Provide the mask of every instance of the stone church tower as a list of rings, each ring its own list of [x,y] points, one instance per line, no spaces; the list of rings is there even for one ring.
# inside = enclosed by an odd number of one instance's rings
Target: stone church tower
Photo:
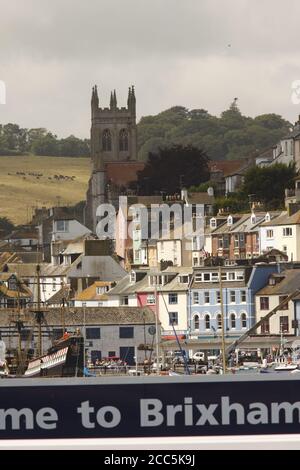
[[[136,102],[135,91],[133,86],[129,88],[127,107],[118,108],[117,103],[116,91],[111,93],[109,108],[103,108],[99,107],[99,100],[97,86],[93,87],[91,105],[92,122],[91,131],[91,146],[92,174],[89,183],[85,213],[85,224],[94,231],[97,225],[96,214],[97,207],[102,203],[111,202],[108,192],[107,165],[111,163],[126,162],[136,162],[137,158],[137,139],[136,116]]]

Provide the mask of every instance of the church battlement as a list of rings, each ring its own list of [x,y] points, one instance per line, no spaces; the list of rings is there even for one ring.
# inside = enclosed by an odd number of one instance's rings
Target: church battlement
[[[97,118],[102,117],[102,115],[108,116],[113,116],[119,114],[123,115],[127,114],[135,119],[136,115],[136,102],[135,91],[134,86],[129,87],[128,97],[127,102],[127,107],[117,107],[117,100],[116,91],[111,92],[110,99],[110,106],[103,108],[99,107],[99,99],[97,86],[93,87],[91,104],[92,112],[92,118]]]

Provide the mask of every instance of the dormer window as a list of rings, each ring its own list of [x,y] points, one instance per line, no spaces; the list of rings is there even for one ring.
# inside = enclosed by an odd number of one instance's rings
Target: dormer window
[[[227,220],[227,224],[228,226],[232,226],[233,224],[233,218],[230,214],[230,216],[228,216]]]
[[[267,214],[266,212],[265,218],[265,222],[270,222],[271,219],[269,211]]]
[[[269,284],[270,286],[274,286],[276,283],[276,279],[274,277],[270,277],[269,280]]]
[[[132,271],[130,275],[130,281],[133,283],[137,282],[136,281],[136,272],[134,271]]]
[[[211,218],[210,221],[210,228],[211,228],[213,229],[217,227],[217,223],[216,218]]]
[[[183,284],[188,284],[189,280],[189,275],[181,275],[179,278],[179,282]]]
[[[255,214],[252,214],[251,217],[251,223],[253,226],[256,222],[256,218]]]

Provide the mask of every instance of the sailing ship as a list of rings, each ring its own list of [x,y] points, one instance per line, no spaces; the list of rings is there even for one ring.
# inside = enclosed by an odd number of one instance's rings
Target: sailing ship
[[[9,358],[9,368],[10,376],[27,378],[32,377],[78,377],[83,376],[84,366],[84,338],[79,329],[74,333],[68,333],[65,327],[64,317],[65,303],[66,299],[63,299],[61,308],[62,322],[62,337],[53,342],[49,349],[44,354],[42,331],[42,324],[47,325],[47,315],[48,307],[44,305],[41,299],[40,270],[40,266],[37,265],[36,275],[37,299],[32,305],[21,312],[20,302],[17,303],[17,311],[13,322],[18,333],[18,348],[15,352],[15,356]],[[21,339],[26,321],[31,323],[30,333],[27,339],[27,346],[23,349]],[[38,335],[37,347],[33,349],[28,348],[33,339],[35,327],[37,329]]]
[[[78,330],[76,334],[72,334],[65,333],[62,338],[55,342],[53,346],[48,350],[47,354],[40,356],[29,361],[27,368],[24,374],[25,378],[34,377],[82,377],[84,369],[84,339],[79,330]]]

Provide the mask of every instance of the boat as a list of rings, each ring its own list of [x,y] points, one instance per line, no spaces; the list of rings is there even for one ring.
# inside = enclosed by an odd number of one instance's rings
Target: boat
[[[282,363],[277,366],[276,365],[274,369],[276,372],[280,372],[293,371],[299,369],[298,364],[290,363]]]
[[[75,334],[71,334],[65,333],[63,337],[54,343],[47,353],[39,357],[33,359],[28,362],[28,365],[23,377],[27,378],[34,377],[82,377],[84,375],[84,337],[78,332]]]

